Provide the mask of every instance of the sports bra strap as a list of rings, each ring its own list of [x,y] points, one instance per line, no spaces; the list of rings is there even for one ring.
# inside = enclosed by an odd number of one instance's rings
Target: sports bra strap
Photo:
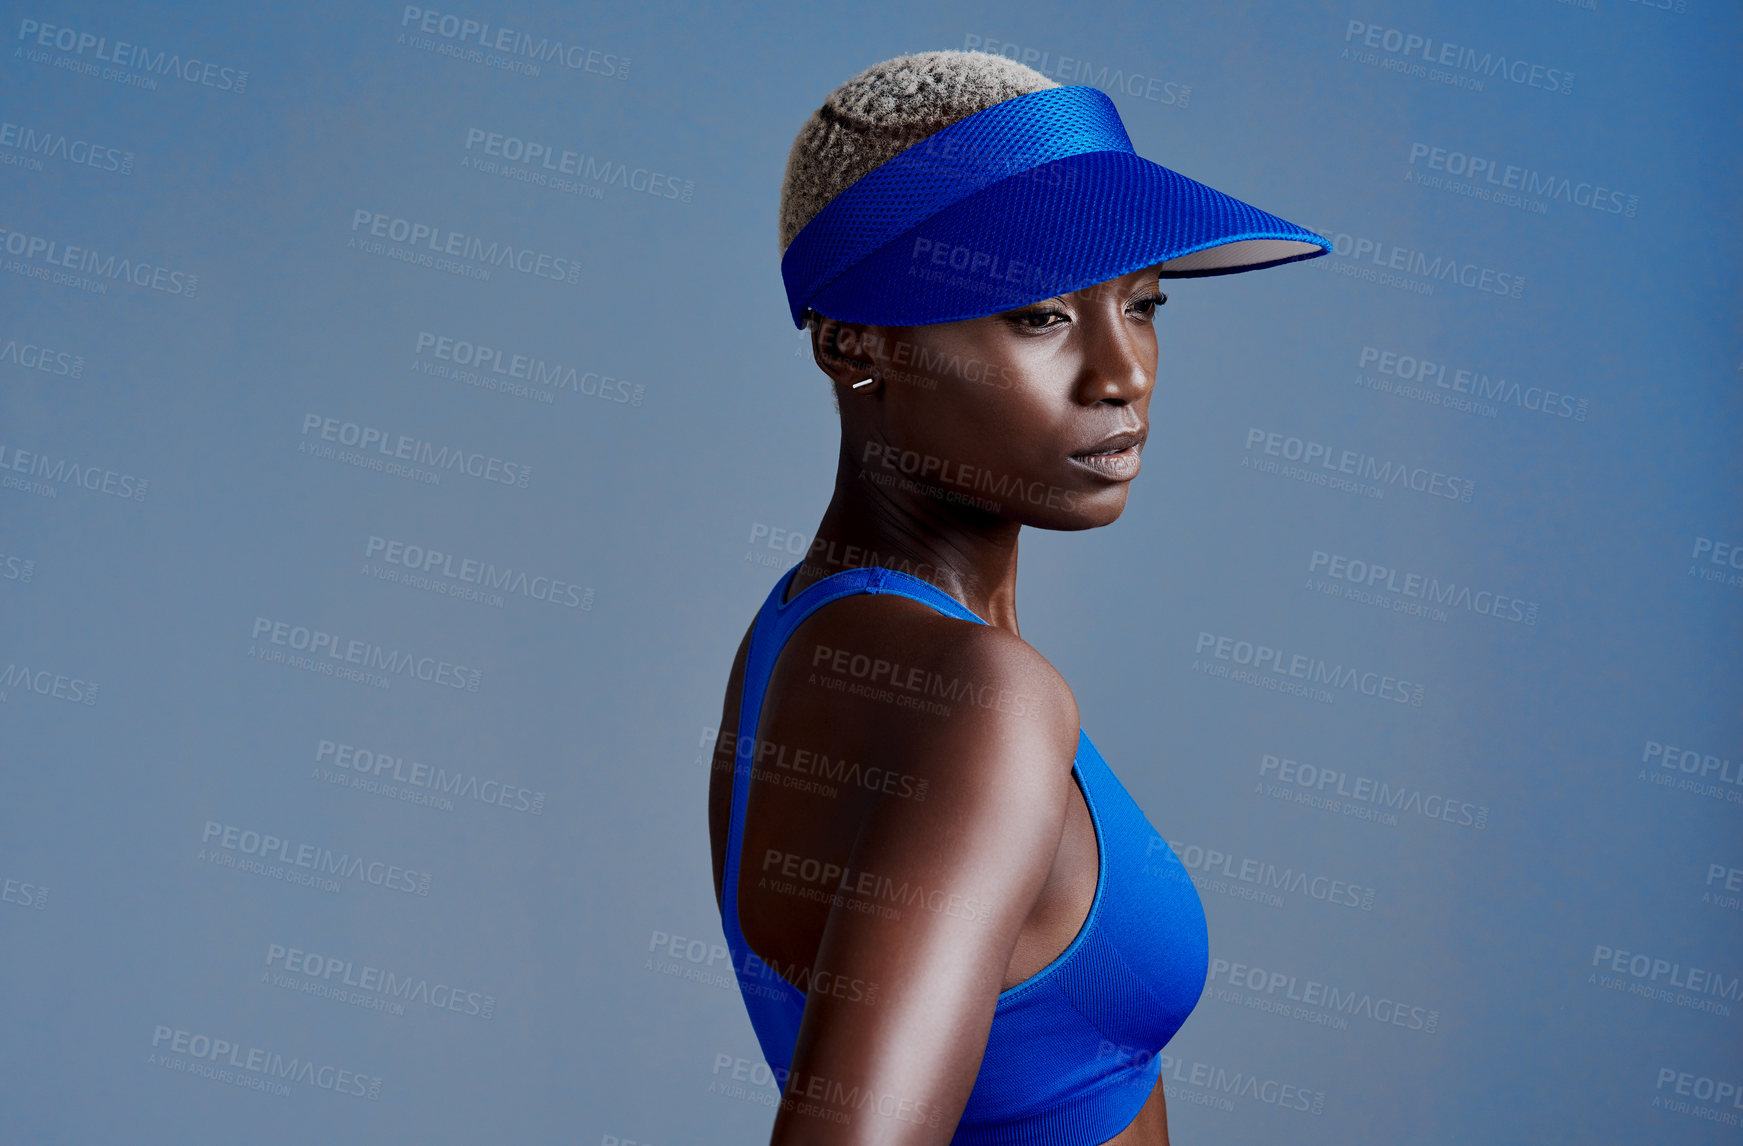
[[[801,566],[796,564],[777,582],[757,615],[747,653],[735,743],[735,762],[722,893],[723,923],[730,946],[748,951],[739,926],[736,897],[744,828],[744,814],[754,759],[756,732],[767,687],[777,656],[800,623],[825,604],[858,593],[886,593],[917,600],[949,616],[982,624],[989,624],[946,592],[918,577],[881,566],[853,567],[820,580],[800,591],[790,602],[785,600],[787,589]]]

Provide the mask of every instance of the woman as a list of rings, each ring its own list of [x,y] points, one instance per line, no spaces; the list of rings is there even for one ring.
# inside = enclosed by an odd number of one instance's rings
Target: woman
[[[1020,528],[1084,530],[1117,520],[1140,464],[1157,361],[1158,278],[1252,269],[1325,253],[1324,240],[1136,156],[1108,97],[985,53],[948,51],[903,56],[871,67],[832,93],[801,131],[790,154],[781,203],[782,267],[795,324],[809,326],[816,361],[833,385],[842,425],[835,491],[807,559],[779,580],[736,651],[708,799],[716,895],[744,998],[764,1054],[784,1089],[771,1143],[1168,1144],[1158,1052],[1184,1021],[1203,989],[1208,949],[1200,901],[1180,865],[1085,736],[1067,683],[1019,634],[1014,598]]]

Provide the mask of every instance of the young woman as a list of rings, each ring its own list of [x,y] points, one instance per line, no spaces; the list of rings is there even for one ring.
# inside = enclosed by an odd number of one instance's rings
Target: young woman
[[[1250,270],[1325,253],[1323,239],[1136,156],[1109,98],[1091,87],[1062,86],[1001,56],[951,50],[900,57],[871,67],[832,93],[799,133],[788,161],[780,214],[783,272],[795,324],[809,327],[816,361],[835,389],[842,431],[834,493],[806,560],[781,577],[742,640],[731,668],[708,802],[715,888],[744,999],[764,1054],[784,1089],[771,1144],[1167,1145],[1159,1052],[1182,1024],[1204,988],[1208,947],[1201,904],[1183,869],[1083,732],[1068,684],[1020,635],[1014,599],[1020,529],[1085,530],[1116,521],[1140,467],[1158,358],[1159,278]]]

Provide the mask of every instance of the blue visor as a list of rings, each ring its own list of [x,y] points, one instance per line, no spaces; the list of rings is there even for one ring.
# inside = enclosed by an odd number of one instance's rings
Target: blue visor
[[[1092,86],[1068,85],[1017,96],[964,118],[913,144],[844,189],[799,231],[782,258],[782,272],[795,325],[803,328],[806,308],[841,321],[903,326],[950,322],[996,314],[1158,264],[1162,277],[1192,277],[1250,270],[1325,255],[1330,241],[1137,155],[1109,96]]]

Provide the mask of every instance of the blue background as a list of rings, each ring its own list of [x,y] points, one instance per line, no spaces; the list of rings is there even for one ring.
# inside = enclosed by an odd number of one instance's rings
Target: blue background
[[[1176,1142],[1734,1141],[1741,1114],[1743,741],[1737,652],[1743,633],[1739,451],[1738,10],[1711,0],[1144,6],[577,6],[493,2],[433,11],[595,51],[517,71],[466,58],[398,5],[6,4],[0,86],[0,270],[0,935],[0,1139],[18,1141],[679,1143],[766,1142],[775,1097],[730,972],[709,885],[705,765],[735,644],[776,577],[799,559],[830,494],[838,440],[828,385],[786,315],[774,219],[791,139],[826,92],[871,63],[909,51],[982,47],[1110,92],[1139,153],[1338,240],[1338,255],[1256,274],[1170,283],[1147,463],[1120,522],[1092,533],[1024,537],[1022,632],[1073,685],[1086,730],[1198,880],[1210,923],[1214,979],[1164,1061]],[[505,269],[469,278],[357,248],[367,210],[578,263],[573,283]],[[310,414],[531,467],[525,486],[445,470],[409,480],[318,454]],[[398,674],[385,688],[275,661],[274,621],[477,672],[477,691]],[[1420,684],[1420,706],[1334,689],[1330,702],[1241,684],[1218,636]],[[1266,432],[1471,482],[1468,502],[1386,484],[1381,498],[1290,479]],[[423,372],[420,333],[557,363],[557,382],[509,393]],[[1376,590],[1328,576],[1335,555],[1535,604],[1534,623]],[[467,600],[465,580],[382,561],[389,541],[573,584],[584,607],[513,591]],[[544,187],[471,166],[474,129],[591,155],[598,177]],[[1399,69],[1386,29],[1542,67],[1559,91],[1452,66],[1453,83]],[[1459,193],[1414,145],[1530,168],[1569,190],[1513,203]],[[35,40],[49,24],[229,68],[206,84],[103,63]],[[32,237],[198,276],[192,296],[113,279],[59,283]],[[353,859],[333,891],[245,869],[247,831]],[[324,740],[471,777],[475,787],[362,789]],[[1384,352],[1517,383],[1476,411],[1380,369]],[[1246,860],[1371,892],[1355,908],[1239,877]],[[1419,272],[1439,259],[1524,280],[1516,298]],[[369,966],[415,984],[410,995],[312,992]],[[134,500],[69,480],[70,464],[149,482]],[[1343,1008],[1292,1001],[1282,978],[1337,987]],[[132,155],[128,173],[70,159],[76,141]],[[1348,797],[1359,779],[1409,793],[1392,809]],[[1302,784],[1310,768],[1343,773],[1345,794]],[[1707,988],[1651,994],[1697,967]],[[298,1060],[286,1079],[240,1065]]]

